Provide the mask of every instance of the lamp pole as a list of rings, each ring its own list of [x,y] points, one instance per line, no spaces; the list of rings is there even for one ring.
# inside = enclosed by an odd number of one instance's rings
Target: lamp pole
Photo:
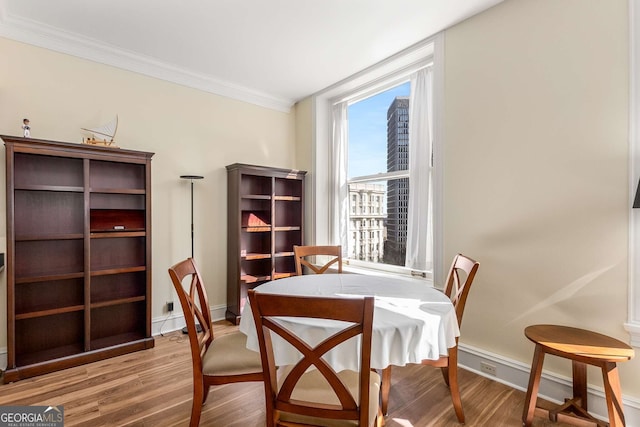
[[[182,179],[186,179],[190,180],[191,188],[191,257],[193,260],[194,254],[194,195],[193,191],[194,185],[194,180],[203,179],[205,177],[198,175],[181,175],[180,178]],[[198,333],[202,331],[200,324],[196,323],[196,329]],[[182,330],[182,334],[188,334],[188,330],[186,326]]]
[[[198,175],[181,175],[180,178],[183,179],[189,179],[191,186],[191,258],[195,257],[194,256],[194,191],[194,180],[203,179],[205,177]]]

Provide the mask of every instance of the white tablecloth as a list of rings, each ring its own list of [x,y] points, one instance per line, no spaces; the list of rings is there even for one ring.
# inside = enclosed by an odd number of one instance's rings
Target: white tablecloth
[[[376,296],[373,325],[371,368],[382,369],[390,365],[403,366],[409,363],[419,363],[425,359],[438,359],[440,355],[446,355],[448,348],[455,346],[455,338],[460,335],[454,308],[447,296],[427,283],[390,277],[350,274],[324,274],[299,276],[272,281],[256,287],[256,292],[295,295],[318,296]],[[317,319],[297,319],[287,318],[286,326],[313,346],[345,326],[340,322]],[[358,369],[358,341],[354,338],[342,344],[323,357],[335,370]],[[243,310],[239,330],[247,335],[247,348],[259,352],[259,346],[251,309],[247,301]],[[276,364],[280,366],[294,363],[299,360],[299,353],[277,336],[273,341]]]

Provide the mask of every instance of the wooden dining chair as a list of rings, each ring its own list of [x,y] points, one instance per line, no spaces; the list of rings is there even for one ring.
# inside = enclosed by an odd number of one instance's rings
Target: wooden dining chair
[[[202,407],[207,399],[210,386],[238,382],[263,381],[263,371],[259,353],[246,349],[246,335],[240,332],[222,335],[214,339],[210,310],[206,292],[200,273],[193,259],[189,258],[169,268],[169,274],[179,298],[186,322],[191,351],[193,370],[193,399],[190,426],[194,427],[199,425]]]
[[[448,274],[444,292],[451,300],[455,309],[459,327],[461,327],[462,319],[467,298],[472,284],[479,266],[478,262],[461,254],[456,254]],[[449,387],[453,405],[458,421],[464,423],[465,419],[459,390],[457,360],[458,362],[458,338],[456,338],[456,345],[448,350],[448,354],[435,360],[426,359],[421,362],[422,365],[428,365],[441,368],[445,383]],[[390,389],[391,367],[389,366],[383,370],[382,400],[381,404],[383,413],[387,414],[388,397]]]
[[[382,416],[379,407],[380,376],[370,370],[371,345],[374,302],[374,297],[350,298],[297,296],[262,293],[248,290],[249,302],[256,327],[264,371],[264,380],[267,427],[282,426],[381,426]],[[305,318],[330,319],[346,322],[345,328],[317,344],[306,342],[282,325],[277,318],[282,316]],[[362,339],[359,348],[360,372],[348,370],[337,372],[323,359],[323,355],[343,342],[358,336]],[[295,365],[285,366],[276,369],[271,339],[282,339],[296,348],[301,354],[301,359]]]
[[[305,266],[316,274],[321,274],[327,271],[330,266],[336,263],[338,264],[338,273],[342,273],[342,248],[340,245],[334,246],[298,246],[294,245],[294,254],[296,270],[297,275],[303,275],[303,266]],[[305,257],[315,256],[319,255],[332,256],[330,260],[322,266],[318,266],[308,261]]]

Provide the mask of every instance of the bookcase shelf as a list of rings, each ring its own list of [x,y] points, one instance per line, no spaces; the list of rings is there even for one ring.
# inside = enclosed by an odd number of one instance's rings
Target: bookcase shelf
[[[16,186],[15,190],[34,191],[38,191],[61,192],[80,192],[80,193],[84,192],[84,187],[68,186],[60,186],[48,185],[42,184],[44,185],[26,185]]]
[[[14,283],[17,284],[31,283],[42,282],[47,282],[61,280],[79,278],[84,278],[84,272],[74,272],[76,273],[56,274],[37,276],[18,277],[14,277]]]
[[[75,233],[73,234],[48,234],[28,235],[24,235],[16,236],[15,242],[27,241],[48,240],[66,240],[83,239],[83,233]]]
[[[47,310],[43,310],[31,311],[21,314],[16,314],[16,320],[28,319],[31,318],[49,316],[57,314],[79,311],[84,310],[84,305],[79,305],[75,306],[70,306],[52,309]]]
[[[295,264],[293,260],[293,245],[301,245],[303,236],[303,217],[304,187],[305,171],[291,170],[241,164],[227,165],[228,189],[227,304],[226,319],[238,323],[248,290],[267,281],[295,275]]]
[[[10,382],[154,346],[150,315],[151,277],[151,211],[150,170],[153,153],[7,136],[0,136],[6,147],[7,247],[7,367],[2,380]]]

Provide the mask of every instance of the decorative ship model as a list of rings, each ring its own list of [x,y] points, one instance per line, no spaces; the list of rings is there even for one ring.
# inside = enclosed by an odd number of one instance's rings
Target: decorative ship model
[[[83,138],[83,144],[100,145],[116,148],[119,146],[114,145],[114,140],[115,134],[117,130],[118,124],[118,115],[110,122],[102,126],[93,129],[81,128],[81,129],[91,133],[93,136],[90,138]]]

